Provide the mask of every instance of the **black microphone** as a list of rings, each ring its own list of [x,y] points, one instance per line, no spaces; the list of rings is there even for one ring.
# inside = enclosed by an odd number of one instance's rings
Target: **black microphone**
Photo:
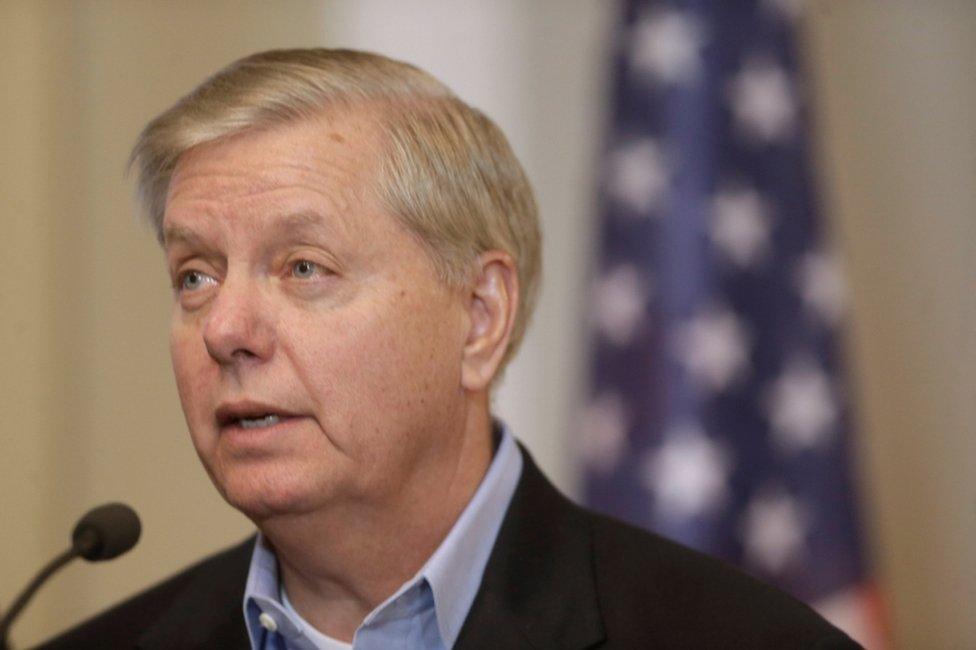
[[[13,622],[42,584],[55,572],[76,557],[81,557],[89,561],[102,561],[115,558],[131,549],[138,541],[141,531],[141,523],[133,509],[122,503],[111,503],[94,508],[80,519],[73,530],[71,547],[56,557],[43,568],[20,594],[0,620],[0,650],[6,650],[8,634]]]
[[[115,558],[131,549],[138,541],[141,531],[141,523],[133,509],[122,503],[110,503],[98,507],[90,511],[79,520],[72,533],[72,549],[77,551],[77,555],[89,561],[102,561]]]

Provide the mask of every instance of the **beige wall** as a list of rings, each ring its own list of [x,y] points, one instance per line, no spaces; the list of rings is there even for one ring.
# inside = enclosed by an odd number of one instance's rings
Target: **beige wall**
[[[807,34],[819,97],[818,114],[825,139],[822,148],[829,203],[849,275],[853,311],[850,349],[856,375],[870,518],[875,549],[895,637],[903,648],[971,648],[976,642],[976,328],[976,44],[976,4],[967,0],[924,1],[819,1]]]
[[[66,546],[69,526],[88,507],[113,498],[130,501],[144,518],[145,538],[130,555],[101,567],[78,563],[45,587],[16,629],[17,647],[24,647],[247,532],[249,525],[220,502],[198,465],[188,442],[170,376],[166,340],[169,300],[163,264],[150,234],[132,219],[131,186],[121,177],[128,148],[143,122],[214,69],[241,54],[266,47],[342,41],[342,27],[328,18],[350,14],[352,2],[291,1],[129,2],[0,0],[0,255],[5,264],[0,290],[0,609],[45,559]],[[819,0],[806,34],[819,92],[818,108],[829,204],[850,275],[853,319],[850,342],[864,435],[861,441],[871,530],[897,639],[904,648],[967,647],[976,636],[976,557],[976,471],[974,340],[976,126],[976,2],[954,1]],[[579,67],[585,81],[569,77],[566,57],[554,55],[570,34],[602,26],[588,1],[535,3],[516,45],[526,51],[505,61],[532,60],[531,72],[512,84],[504,120],[539,125],[586,140],[566,156],[557,136],[536,143],[531,128],[514,126],[516,143],[540,189],[543,211],[558,230],[548,240],[569,272],[548,274],[544,291],[551,297],[541,323],[573,322],[585,259],[579,260],[591,197],[574,195],[594,186],[585,153],[596,151],[595,104],[604,87],[598,63]],[[532,416],[558,432],[578,378],[552,371],[566,350],[526,349],[523,354],[549,370],[524,374],[525,390],[563,396]],[[571,448],[567,439],[534,446],[543,465],[560,475],[572,463],[556,454]],[[506,2],[506,21],[527,4]],[[431,0],[423,0],[431,27],[436,32]],[[470,93],[498,91],[472,83]]]
[[[53,531],[48,524],[52,515],[51,496],[54,490],[47,477],[50,466],[48,452],[54,417],[49,407],[53,332],[53,264],[47,248],[52,228],[51,210],[45,172],[50,156],[46,146],[50,141],[46,131],[52,98],[47,81],[47,62],[42,59],[49,40],[41,37],[40,15],[24,6],[0,5],[0,80],[5,88],[17,88],[20,101],[11,101],[13,94],[4,93],[0,106],[0,257],[9,271],[0,275],[0,406],[6,424],[0,426],[0,538],[0,608],[6,609],[16,586],[24,582],[47,555],[45,540]],[[38,612],[28,613],[38,619]]]

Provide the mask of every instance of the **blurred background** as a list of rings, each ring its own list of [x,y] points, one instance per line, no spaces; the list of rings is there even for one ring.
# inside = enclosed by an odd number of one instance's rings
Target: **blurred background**
[[[222,503],[200,467],[186,435],[168,361],[169,287],[153,234],[135,217],[132,183],[123,176],[129,148],[144,123],[225,63],[256,50],[297,46],[345,46],[371,50],[419,64],[496,120],[509,137],[537,191],[546,243],[542,297],[529,337],[496,396],[496,412],[509,422],[556,484],[578,499],[599,502],[607,493],[599,484],[614,435],[604,408],[593,425],[595,386],[608,380],[599,336],[627,329],[627,308],[619,320],[601,321],[592,289],[615,252],[609,220],[620,217],[612,201],[621,192],[640,206],[654,197],[608,179],[628,87],[627,67],[639,25],[665,25],[636,58],[673,81],[688,62],[679,36],[707,38],[708,32],[649,13],[624,15],[623,4],[580,0],[463,0],[197,1],[193,2],[0,0],[0,258],[7,266],[0,278],[0,610],[44,562],[65,547],[73,521],[91,506],[116,499],[131,503],[143,518],[143,539],[132,553],[106,566],[73,565],[41,591],[13,632],[14,647],[28,647],[202,556],[249,535],[250,523]],[[854,586],[871,584],[882,605],[867,615],[885,631],[866,640],[876,647],[966,648],[976,639],[976,394],[976,4],[967,0],[817,0],[806,2],[758,2],[790,24],[796,55],[791,73],[807,81],[802,116],[818,227],[844,271],[846,304],[833,352],[844,411],[844,507],[857,518],[860,562]],[[726,233],[748,258],[748,226]],[[757,103],[776,114],[775,91]],[[636,179],[657,183],[645,166]]]

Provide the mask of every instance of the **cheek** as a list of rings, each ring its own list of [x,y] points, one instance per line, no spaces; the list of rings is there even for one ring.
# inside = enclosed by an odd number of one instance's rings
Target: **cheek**
[[[385,402],[386,407],[400,412],[437,417],[436,406],[449,406],[453,394],[460,386],[460,341],[452,334],[456,329],[453,325],[454,314],[442,304],[423,299],[411,300],[404,295],[387,321],[378,324],[367,340],[361,341],[360,346],[372,348],[369,357],[361,362],[369,367],[369,373],[363,378],[369,381],[372,392]]]
[[[207,354],[200,337],[184,326],[173,325],[170,335],[170,351],[175,380],[182,405],[192,433],[207,406],[207,399],[209,395],[207,379]]]
[[[295,329],[289,338],[295,342],[290,355],[296,366],[308,369],[303,381],[314,396],[334,435],[348,436],[347,445],[357,446],[370,439],[372,448],[361,453],[376,453],[376,437],[381,437],[380,446],[396,445],[420,426],[431,426],[430,418],[440,417],[432,405],[442,404],[446,407],[460,387],[460,341],[452,324],[457,315],[443,305],[401,290],[394,293],[384,302],[370,301],[333,318],[324,319],[314,328]]]

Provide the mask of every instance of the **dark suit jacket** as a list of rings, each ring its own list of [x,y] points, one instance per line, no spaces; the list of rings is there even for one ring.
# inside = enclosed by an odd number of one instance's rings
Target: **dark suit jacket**
[[[578,507],[563,497],[543,476],[526,453],[524,470],[488,563],[480,587],[455,647],[460,649],[707,648],[854,648],[858,646],[803,604],[719,562],[671,542]],[[142,648],[146,650],[173,650],[187,648],[249,648],[241,604],[253,541],[248,541],[212,557],[42,646],[50,650],[66,648]]]

